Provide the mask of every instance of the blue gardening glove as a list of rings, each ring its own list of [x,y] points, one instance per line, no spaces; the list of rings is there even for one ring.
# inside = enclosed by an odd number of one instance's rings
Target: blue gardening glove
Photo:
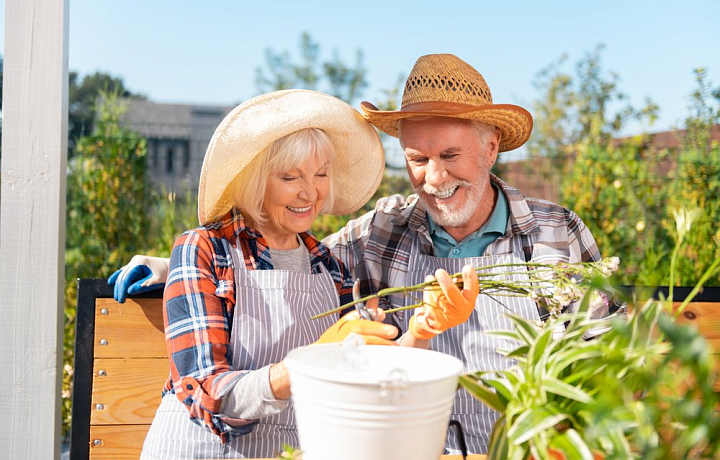
[[[137,255],[135,255],[128,264],[115,272],[108,280],[108,284],[114,285],[114,299],[120,303],[124,303],[126,296],[163,288],[168,275],[169,259]]]

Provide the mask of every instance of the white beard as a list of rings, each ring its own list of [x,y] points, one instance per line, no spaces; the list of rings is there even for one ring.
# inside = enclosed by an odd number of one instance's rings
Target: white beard
[[[443,227],[459,227],[463,226],[469,222],[477,211],[482,201],[482,193],[489,180],[488,176],[484,174],[479,174],[478,180],[474,183],[463,180],[456,180],[448,183],[439,188],[436,188],[425,183],[420,186],[414,188],[426,205],[426,207],[432,218],[437,224]],[[464,187],[466,196],[464,202],[456,204],[450,204],[438,203],[433,200],[431,205],[428,199],[427,195],[436,196],[443,195],[457,187]]]

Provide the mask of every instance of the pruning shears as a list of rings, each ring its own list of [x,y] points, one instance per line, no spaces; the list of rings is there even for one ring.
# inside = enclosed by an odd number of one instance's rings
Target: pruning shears
[[[372,311],[368,309],[364,302],[355,302],[355,308],[361,320],[362,319],[373,321],[374,319],[374,315]],[[352,293],[353,297],[353,301],[357,301],[361,299],[360,290],[360,280],[356,279],[353,286]]]

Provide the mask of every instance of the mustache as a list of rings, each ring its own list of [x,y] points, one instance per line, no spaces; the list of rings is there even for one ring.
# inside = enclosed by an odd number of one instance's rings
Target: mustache
[[[439,187],[435,187],[426,183],[424,183],[413,188],[413,191],[418,194],[422,192],[426,194],[433,195],[437,195],[446,193],[447,191],[455,189],[457,187],[471,187],[472,185],[471,181],[461,180],[454,180]]]

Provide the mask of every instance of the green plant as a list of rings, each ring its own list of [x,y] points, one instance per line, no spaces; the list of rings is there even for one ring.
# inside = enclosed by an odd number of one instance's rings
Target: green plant
[[[596,453],[607,459],[664,459],[718,458],[720,454],[720,418],[714,410],[719,400],[713,389],[713,362],[704,338],[693,328],[677,324],[672,318],[672,296],[663,301],[651,300],[639,304],[627,321],[622,318],[591,319],[589,308],[592,290],[583,298],[577,313],[561,315],[553,321],[541,326],[521,317],[509,315],[514,329],[492,333],[514,340],[519,346],[502,352],[517,363],[507,370],[469,374],[461,377],[460,385],[501,415],[492,432],[487,460],[505,459],[516,460],[557,458],[557,452],[563,452],[567,458],[592,460]],[[676,214],[678,239],[673,256],[673,265],[696,212],[681,211]],[[717,269],[720,264],[718,257],[677,312],[682,310],[699,288]],[[607,288],[607,279],[599,278],[592,281],[592,289]],[[590,330],[607,331],[594,341],[584,339]],[[563,333],[554,337],[557,322],[566,324]]]
[[[135,253],[144,252],[152,243],[138,237],[147,231],[150,218],[146,211],[150,198],[149,187],[145,179],[146,140],[121,125],[120,120],[124,107],[122,92],[117,88],[111,92],[101,92],[95,111],[94,129],[92,133],[79,139],[73,157],[68,163],[67,199],[66,266],[65,301],[64,368],[62,396],[63,432],[67,432],[70,425],[71,400],[77,292],[77,279],[108,276]]]

